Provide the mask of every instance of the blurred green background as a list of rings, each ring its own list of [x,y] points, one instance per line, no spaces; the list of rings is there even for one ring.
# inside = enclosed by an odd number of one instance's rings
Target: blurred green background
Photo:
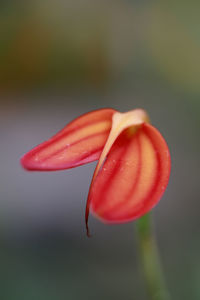
[[[0,0],[0,135],[1,139],[0,204],[0,300],[62,300],[67,299],[124,300],[148,300],[139,265],[134,223],[114,226],[107,226],[90,217],[90,225],[93,236],[90,240],[85,236],[84,213],[87,194],[95,163],[67,171],[47,173],[28,173],[21,169],[19,162],[20,156],[31,148],[54,134],[75,117],[90,110],[106,107],[112,107],[121,111],[125,111],[139,107],[147,110],[154,125],[162,132],[168,143],[172,157],[172,171],[169,186],[162,200],[153,212],[157,238],[169,289],[173,300],[200,299],[200,186],[199,182],[200,160],[199,156],[200,144],[199,138],[200,120],[200,25],[199,20],[200,2],[195,0],[188,1],[172,0],[167,1],[123,0],[44,0],[24,1]]]

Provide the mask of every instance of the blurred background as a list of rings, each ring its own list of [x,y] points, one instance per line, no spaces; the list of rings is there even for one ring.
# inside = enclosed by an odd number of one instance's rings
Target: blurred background
[[[90,217],[90,226],[93,236],[90,240],[85,235],[84,212],[87,194],[95,163],[67,171],[46,173],[29,173],[20,168],[19,159],[23,154],[58,131],[74,118],[88,111],[104,107],[112,107],[122,112],[139,107],[147,110],[153,123],[161,132],[167,140],[172,156],[172,171],[169,186],[161,202],[153,211],[156,234],[168,286],[173,299],[200,299],[200,186],[199,182],[200,160],[199,156],[200,148],[199,134],[200,126],[200,27],[199,20],[200,2],[195,0],[188,1],[180,0],[159,1],[117,0],[35,0],[23,1],[1,0],[0,5],[0,126],[1,149],[0,162],[0,300],[51,300],[82,299],[111,300],[148,299],[143,282],[139,264],[134,223],[115,226],[107,226]]]

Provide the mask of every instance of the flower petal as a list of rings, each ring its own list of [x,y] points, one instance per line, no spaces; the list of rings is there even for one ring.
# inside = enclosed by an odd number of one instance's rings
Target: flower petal
[[[102,152],[95,170],[93,175],[92,182],[90,186],[90,188],[87,201],[85,215],[85,219],[87,234],[89,236],[88,220],[91,200],[90,194],[93,183],[99,171],[102,166],[105,159],[112,147],[115,142],[122,132],[128,128],[130,128],[129,131],[129,135],[134,134],[141,125],[145,122],[149,122],[149,119],[147,114],[144,110],[140,109],[134,109],[136,110],[129,111],[125,113],[116,112],[113,114],[112,121],[112,127],[107,140],[104,148]],[[123,148],[123,144],[122,142],[122,146]]]
[[[119,223],[131,221],[145,214],[156,205],[166,188],[169,179],[170,169],[170,154],[166,142],[157,129],[147,123],[143,123],[138,127],[136,131],[131,131],[134,127],[126,129],[122,132],[114,143],[103,165],[96,175],[92,183],[89,194],[88,199],[92,213],[106,223]]]
[[[105,144],[111,129],[113,115],[116,111],[112,109],[101,109],[83,115],[67,125],[59,132],[47,141],[37,146],[22,157],[21,163],[24,168],[30,170],[39,170],[43,171],[52,170],[60,170],[74,167],[97,160],[99,157]]]

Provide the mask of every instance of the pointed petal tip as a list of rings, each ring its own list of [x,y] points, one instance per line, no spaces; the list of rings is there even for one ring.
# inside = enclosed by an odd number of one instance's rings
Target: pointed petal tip
[[[29,157],[29,152],[25,154],[20,158],[20,163],[23,169],[25,169],[27,171],[37,171],[42,170],[41,166],[38,162],[38,165],[34,160]]]
[[[24,155],[20,158],[20,164],[23,169],[27,170],[31,170],[31,169],[29,165],[26,161],[26,154]]]

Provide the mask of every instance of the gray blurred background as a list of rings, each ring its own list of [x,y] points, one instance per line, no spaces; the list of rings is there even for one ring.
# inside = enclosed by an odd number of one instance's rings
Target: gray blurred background
[[[200,2],[179,0],[160,1],[114,0],[44,0],[24,1],[0,0],[0,131],[1,145],[0,166],[0,300],[73,300],[77,299],[113,300],[148,300],[139,265],[134,223],[114,226],[107,226],[90,217],[90,226],[93,237],[89,240],[85,234],[84,213],[87,194],[95,163],[66,171],[46,173],[30,173],[23,170],[19,163],[20,157],[34,146],[48,138],[77,116],[91,110],[106,107],[112,107],[123,112],[140,107],[148,111],[153,123],[161,132],[168,142],[172,157],[172,170],[169,185],[163,198],[153,212],[157,238],[167,282],[172,298],[176,300],[200,299],[200,186],[199,182],[200,160],[199,156],[200,144],[199,138],[200,122],[200,31],[199,20]]]

